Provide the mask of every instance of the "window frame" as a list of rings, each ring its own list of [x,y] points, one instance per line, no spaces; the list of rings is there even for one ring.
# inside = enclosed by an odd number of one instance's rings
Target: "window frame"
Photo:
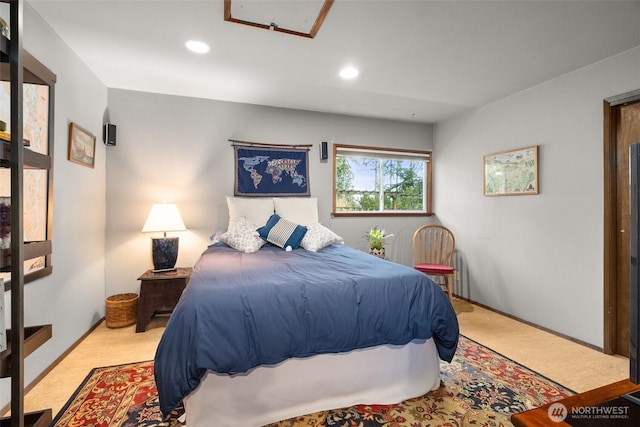
[[[332,179],[333,185],[332,217],[403,217],[432,216],[432,173],[433,155],[431,151],[380,147],[365,146],[342,144],[333,144],[333,175]],[[425,173],[426,184],[424,192],[426,190],[425,201],[426,207],[425,212],[387,211],[338,212],[337,211],[337,158],[339,150],[355,150],[372,154],[372,158],[376,158],[376,152],[380,153],[397,153],[400,155],[411,155],[427,157]]]

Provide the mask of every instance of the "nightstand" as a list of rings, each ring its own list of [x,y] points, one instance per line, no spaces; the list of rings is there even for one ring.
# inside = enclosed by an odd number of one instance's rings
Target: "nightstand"
[[[192,268],[178,268],[174,271],[162,272],[153,273],[153,270],[148,270],[137,279],[140,280],[140,290],[137,313],[136,332],[145,332],[147,325],[155,314],[160,313],[171,313],[175,307],[184,289],[188,283],[192,272]]]

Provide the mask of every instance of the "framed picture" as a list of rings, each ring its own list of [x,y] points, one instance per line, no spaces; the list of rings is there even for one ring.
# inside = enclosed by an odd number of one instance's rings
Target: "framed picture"
[[[520,195],[531,195],[539,193],[538,172],[538,145],[488,154],[484,156],[484,176],[483,183],[485,196]]]
[[[96,137],[86,130],[74,123],[70,123],[69,128],[68,160],[75,163],[92,168],[94,167],[95,155],[95,149]]]
[[[310,195],[308,179],[309,173],[308,164],[308,150],[304,149],[273,148],[240,146],[235,146],[235,176],[234,195],[239,196],[306,196]]]

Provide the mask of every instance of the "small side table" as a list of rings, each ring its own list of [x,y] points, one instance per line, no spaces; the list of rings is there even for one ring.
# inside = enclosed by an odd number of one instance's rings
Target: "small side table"
[[[178,268],[174,271],[153,273],[153,270],[148,270],[137,279],[141,281],[137,312],[136,332],[145,332],[148,324],[152,318],[157,312],[170,313],[175,307],[184,289],[188,283],[192,272],[192,268]]]

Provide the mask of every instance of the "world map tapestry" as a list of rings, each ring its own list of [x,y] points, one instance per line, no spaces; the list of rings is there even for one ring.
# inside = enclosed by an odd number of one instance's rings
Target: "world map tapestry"
[[[239,196],[310,196],[308,177],[308,150],[283,148],[276,149],[260,147],[235,146],[235,182],[234,195]]]

